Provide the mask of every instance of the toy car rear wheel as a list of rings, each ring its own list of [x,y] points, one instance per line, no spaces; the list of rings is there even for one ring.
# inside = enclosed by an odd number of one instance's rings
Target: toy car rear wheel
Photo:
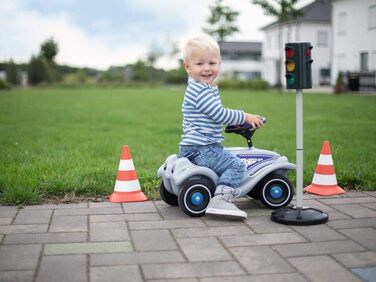
[[[259,192],[261,202],[267,207],[271,209],[275,209],[287,206],[291,201],[293,197],[294,192],[294,188],[289,179],[281,175],[271,174],[264,179],[261,184]]]
[[[215,185],[208,178],[204,178],[187,180],[183,185],[179,193],[178,200],[180,209],[186,214],[192,217],[199,217],[204,215],[207,206],[211,198],[214,194],[215,190]]]
[[[164,185],[163,181],[161,181],[160,186],[160,195],[162,200],[168,204],[172,206],[178,206],[178,198],[177,196],[173,194],[168,191],[167,190]]]

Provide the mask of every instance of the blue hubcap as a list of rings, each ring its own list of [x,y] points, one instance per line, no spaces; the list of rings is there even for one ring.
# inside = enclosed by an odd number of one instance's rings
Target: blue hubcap
[[[273,186],[270,190],[270,196],[275,199],[277,199],[281,197],[283,192],[282,188],[278,186]]]
[[[191,195],[191,200],[192,204],[197,206],[198,205],[202,204],[202,203],[204,199],[203,194],[199,192],[196,192]]]

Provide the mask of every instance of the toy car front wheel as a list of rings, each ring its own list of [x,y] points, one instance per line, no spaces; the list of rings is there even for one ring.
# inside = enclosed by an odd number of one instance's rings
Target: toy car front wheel
[[[207,206],[211,198],[214,194],[215,188],[214,184],[207,178],[197,179],[187,180],[184,184],[182,188],[179,193],[178,200],[180,209],[186,214],[193,217],[199,217],[204,215]]]
[[[164,185],[163,181],[161,181],[160,186],[160,195],[162,200],[168,204],[172,206],[178,206],[178,198],[177,196],[173,194],[168,191],[167,190]]]
[[[285,177],[281,175],[273,174],[263,180],[260,186],[261,188],[259,192],[260,199],[263,204],[268,208],[275,209],[287,206],[291,201],[293,197],[294,191],[293,186],[289,180]]]

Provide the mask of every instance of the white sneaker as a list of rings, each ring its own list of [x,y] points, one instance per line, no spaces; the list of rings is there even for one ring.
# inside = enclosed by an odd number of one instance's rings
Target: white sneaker
[[[247,213],[239,209],[232,201],[235,197],[234,196],[235,188],[228,187],[224,186],[219,186],[216,190],[216,195],[210,201],[206,209],[205,214],[210,215],[218,216],[222,216],[227,218],[243,220],[247,218]],[[222,194],[217,194],[217,191],[221,193]]]

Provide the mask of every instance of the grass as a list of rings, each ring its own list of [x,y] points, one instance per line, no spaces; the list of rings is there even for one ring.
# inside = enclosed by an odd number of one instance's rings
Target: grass
[[[142,188],[150,199],[159,198],[156,171],[168,155],[177,152],[181,133],[181,114],[180,110],[184,88],[154,88],[40,89],[18,90],[0,93],[0,202],[4,204],[36,204],[52,198],[63,198],[69,195],[93,197],[102,197],[110,194],[113,190],[118,168],[121,146],[127,144],[131,150],[132,156]],[[304,94],[304,181],[307,186],[311,181],[324,139],[330,141],[338,183],[344,187],[365,190],[376,190],[376,97],[370,96]],[[274,150],[289,157],[295,163],[295,93],[280,94],[275,92],[224,90],[222,94],[222,101],[226,106],[264,115],[268,118],[268,123],[254,135],[254,143],[256,147]],[[225,146],[246,146],[245,140],[238,136],[226,135]],[[295,174],[291,173],[290,177],[294,182]]]

